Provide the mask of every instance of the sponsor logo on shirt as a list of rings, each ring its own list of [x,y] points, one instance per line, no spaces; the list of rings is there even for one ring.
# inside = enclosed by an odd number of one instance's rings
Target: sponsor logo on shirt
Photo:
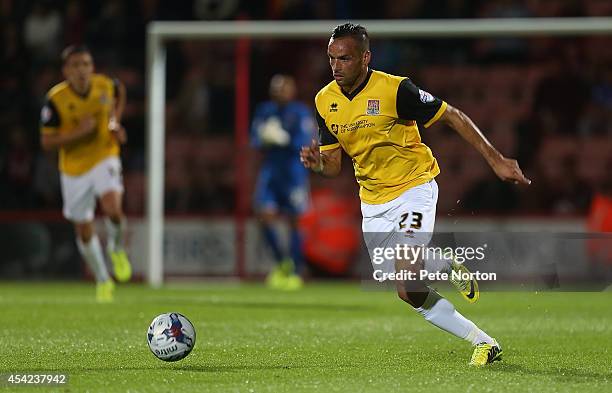
[[[352,123],[344,124],[331,124],[331,130],[335,135],[349,133],[358,131],[360,129],[370,128],[375,126],[375,123],[369,121],[364,119],[365,120],[360,120]]]
[[[434,101],[435,99],[431,94],[423,90],[419,89],[419,93],[420,99],[423,103],[429,103]]]
[[[329,112],[337,112],[338,110],[338,104],[336,102],[332,102],[330,105]]]

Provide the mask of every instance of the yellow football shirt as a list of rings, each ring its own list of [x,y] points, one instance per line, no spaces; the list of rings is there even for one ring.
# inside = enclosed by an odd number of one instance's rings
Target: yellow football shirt
[[[100,74],[93,74],[91,81],[91,86],[86,96],[81,96],[72,89],[66,81],[55,86],[47,93],[47,101],[41,112],[41,134],[61,134],[73,132],[75,128],[83,117],[90,115],[94,117],[97,125],[97,132],[71,145],[60,148],[59,153],[59,170],[66,175],[75,176],[82,175],[106,158],[119,155],[119,144],[111,134],[108,125],[114,102],[116,89],[115,82],[110,78]]]
[[[410,188],[431,181],[440,171],[437,162],[429,148],[420,141],[419,125],[427,128],[441,117],[447,106],[445,102],[418,88],[409,79],[369,69],[366,80],[350,95],[345,94],[334,80],[319,91],[315,98],[320,139],[320,150],[325,151],[340,147],[352,158],[356,179],[360,187],[359,195],[362,201],[369,204],[381,204],[394,199]]]

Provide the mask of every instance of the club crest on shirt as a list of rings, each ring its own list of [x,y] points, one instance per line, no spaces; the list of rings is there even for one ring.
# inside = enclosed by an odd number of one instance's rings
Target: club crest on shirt
[[[379,115],[380,113],[380,100],[378,99],[368,99],[367,104],[366,115]]]

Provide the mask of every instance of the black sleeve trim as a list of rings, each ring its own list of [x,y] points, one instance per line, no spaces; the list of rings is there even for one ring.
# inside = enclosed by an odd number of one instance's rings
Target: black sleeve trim
[[[424,124],[428,122],[437,114],[443,103],[443,101],[436,97],[419,88],[406,77],[399,85],[397,93],[396,107],[399,118],[405,120],[414,120],[419,124]]]
[[[338,142],[337,138],[330,132],[326,125],[324,120],[316,109],[316,117],[318,125],[319,135],[319,145],[322,146],[328,145],[337,144]]]
[[[59,113],[55,105],[51,99],[47,99],[41,111],[40,119],[40,123],[42,127],[59,127],[61,123]]]

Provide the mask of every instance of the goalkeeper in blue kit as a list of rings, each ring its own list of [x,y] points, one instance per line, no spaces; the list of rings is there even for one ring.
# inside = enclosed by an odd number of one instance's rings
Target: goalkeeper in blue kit
[[[301,275],[303,267],[302,243],[297,223],[299,215],[307,209],[309,200],[308,170],[300,163],[299,152],[303,144],[308,144],[315,134],[315,124],[310,108],[295,100],[296,86],[294,79],[286,75],[274,75],[270,82],[270,100],[258,105],[252,122],[251,133],[252,145],[260,150],[264,155],[254,197],[254,207],[260,222],[261,229],[266,242],[272,253],[277,265],[267,276],[266,283],[269,287],[276,289],[295,290],[303,286]],[[280,243],[278,235],[273,226],[274,221],[281,215],[287,217],[290,230],[289,247],[283,247]]]

